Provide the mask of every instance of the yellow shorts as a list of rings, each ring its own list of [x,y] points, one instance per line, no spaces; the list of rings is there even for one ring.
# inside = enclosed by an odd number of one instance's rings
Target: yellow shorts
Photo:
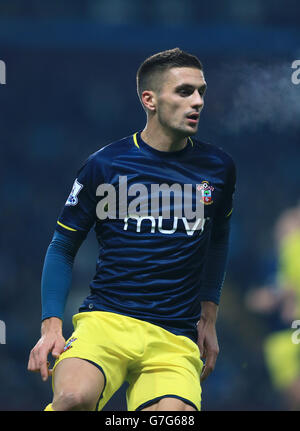
[[[62,359],[75,357],[87,360],[95,364],[103,373],[105,377],[105,386],[97,406],[98,410],[102,410],[104,406],[126,380],[129,384],[126,394],[128,411],[140,410],[166,396],[178,398],[197,409],[201,409],[201,395],[200,376],[203,364],[201,360],[198,346],[190,339],[184,336],[178,336],[156,325],[116,313],[97,311],[79,313],[73,316],[74,332],[66,343],[65,350],[55,362],[54,369]]]

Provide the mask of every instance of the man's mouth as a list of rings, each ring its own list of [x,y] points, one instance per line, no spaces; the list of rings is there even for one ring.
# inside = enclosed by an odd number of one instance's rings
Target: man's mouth
[[[199,119],[199,113],[193,113],[188,115],[187,114],[187,118],[189,122],[193,124],[197,124],[197,123]]]

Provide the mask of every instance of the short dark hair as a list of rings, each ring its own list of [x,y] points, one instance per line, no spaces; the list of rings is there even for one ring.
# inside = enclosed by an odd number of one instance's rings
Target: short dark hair
[[[142,63],[138,69],[136,77],[137,83],[137,90],[140,101],[143,91],[148,90],[158,89],[155,86],[155,80],[153,79],[156,75],[174,67],[191,67],[196,68],[203,70],[202,64],[198,58],[193,55],[183,51],[178,48],[173,48],[175,49],[166,50],[155,54],[149,57]]]

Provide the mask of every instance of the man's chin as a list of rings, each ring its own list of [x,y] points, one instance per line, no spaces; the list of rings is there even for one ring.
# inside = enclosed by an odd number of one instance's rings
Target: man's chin
[[[174,137],[176,136],[181,138],[185,138],[187,137],[196,135],[198,131],[198,125],[195,127],[189,127],[173,128],[172,132],[173,130]]]
[[[186,135],[189,136],[193,136],[197,134],[198,130],[198,125],[195,127],[188,127],[186,130]]]
[[[193,129],[190,131],[188,136],[192,136],[196,135],[198,131],[198,127],[194,129]]]

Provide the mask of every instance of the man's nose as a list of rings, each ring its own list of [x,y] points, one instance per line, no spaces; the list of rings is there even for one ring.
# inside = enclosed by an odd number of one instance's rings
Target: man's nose
[[[199,108],[202,108],[204,104],[204,99],[202,95],[201,95],[197,90],[194,95],[193,101],[192,105],[194,109],[195,107]]]

